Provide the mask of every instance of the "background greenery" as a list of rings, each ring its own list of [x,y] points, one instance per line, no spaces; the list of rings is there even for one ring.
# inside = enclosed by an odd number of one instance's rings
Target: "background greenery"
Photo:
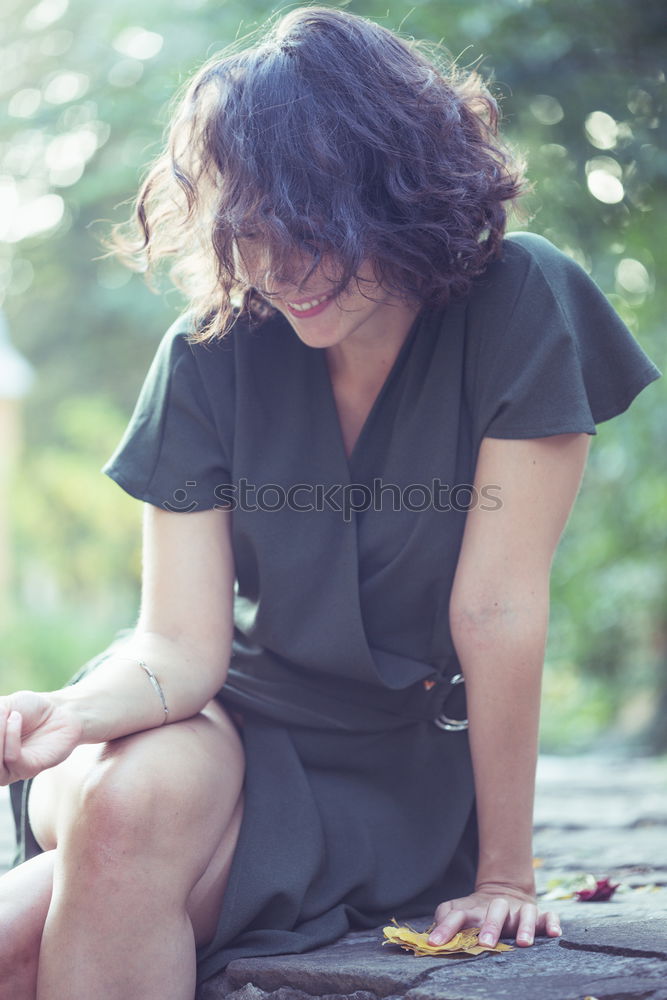
[[[160,145],[173,91],[203,60],[278,8],[255,0],[150,0],[104,4],[81,0],[5,0],[1,15],[0,84],[7,105],[0,127],[0,292],[15,343],[36,368],[37,380],[25,403],[25,445],[12,489],[14,564],[11,599],[0,628],[2,687],[57,685],[134,619],[138,600],[140,506],[98,471],[121,436],[158,339],[184,305],[173,289],[152,295],[140,278],[101,256],[96,236],[106,230],[101,220],[124,219],[144,168]],[[347,8],[415,37],[441,41],[461,65],[479,65],[502,104],[506,134],[526,152],[536,192],[528,199],[533,219],[520,227],[542,233],[581,262],[593,275],[661,370],[667,370],[662,320],[667,304],[659,278],[667,262],[664,231],[667,169],[664,11],[658,1],[632,5],[625,0],[351,0]],[[542,730],[543,749],[569,752],[622,740],[636,747],[667,751],[667,476],[667,388],[662,379],[640,395],[626,416],[599,426],[579,498],[555,559]]]

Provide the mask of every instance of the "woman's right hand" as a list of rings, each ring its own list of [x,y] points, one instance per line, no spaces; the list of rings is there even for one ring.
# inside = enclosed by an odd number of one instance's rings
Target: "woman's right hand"
[[[82,725],[76,714],[66,702],[47,693],[38,693],[30,691],[21,691],[0,698],[0,786],[22,779],[29,778],[63,761],[82,740]]]

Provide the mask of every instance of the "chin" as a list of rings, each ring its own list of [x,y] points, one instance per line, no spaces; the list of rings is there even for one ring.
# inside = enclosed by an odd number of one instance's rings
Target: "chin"
[[[318,330],[314,329],[302,330],[293,325],[296,334],[306,345],[318,348],[329,347],[340,342],[346,338],[347,333],[342,333],[331,328],[331,325],[323,326]]]

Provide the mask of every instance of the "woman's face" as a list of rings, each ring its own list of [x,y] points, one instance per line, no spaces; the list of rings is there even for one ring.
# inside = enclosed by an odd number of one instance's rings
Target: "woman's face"
[[[364,260],[357,276],[343,292],[334,297],[334,264],[326,258],[301,287],[293,281],[284,281],[271,275],[269,256],[258,239],[244,238],[237,241],[236,247],[237,273],[269,301],[271,305],[285,316],[301,340],[309,346],[328,347],[341,342],[361,327],[381,325],[387,308],[400,304],[405,310],[405,304],[392,295],[378,283],[371,260]],[[303,275],[307,273],[310,262],[303,258]],[[294,273],[299,274],[299,266],[293,266]]]

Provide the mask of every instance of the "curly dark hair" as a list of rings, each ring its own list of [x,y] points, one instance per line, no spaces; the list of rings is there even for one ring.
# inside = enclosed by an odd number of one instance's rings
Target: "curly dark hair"
[[[270,21],[252,47],[226,49],[206,62],[177,94],[165,151],[152,163],[139,191],[131,220],[114,226],[106,247],[149,278],[162,259],[173,258],[169,277],[188,297],[198,341],[224,335],[241,312],[260,320],[272,314],[269,290],[246,286],[239,264],[238,239],[257,237],[270,256],[270,274],[302,285],[324,259],[336,261],[336,295],[355,278],[363,260],[371,260],[379,284],[408,300],[436,306],[470,291],[471,283],[499,253],[506,226],[506,205],[527,190],[523,162],[498,135],[498,104],[476,70],[462,71],[449,60],[441,67],[437,48],[404,39],[381,25],[342,10],[306,5]],[[295,280],[295,259],[302,271]]]

